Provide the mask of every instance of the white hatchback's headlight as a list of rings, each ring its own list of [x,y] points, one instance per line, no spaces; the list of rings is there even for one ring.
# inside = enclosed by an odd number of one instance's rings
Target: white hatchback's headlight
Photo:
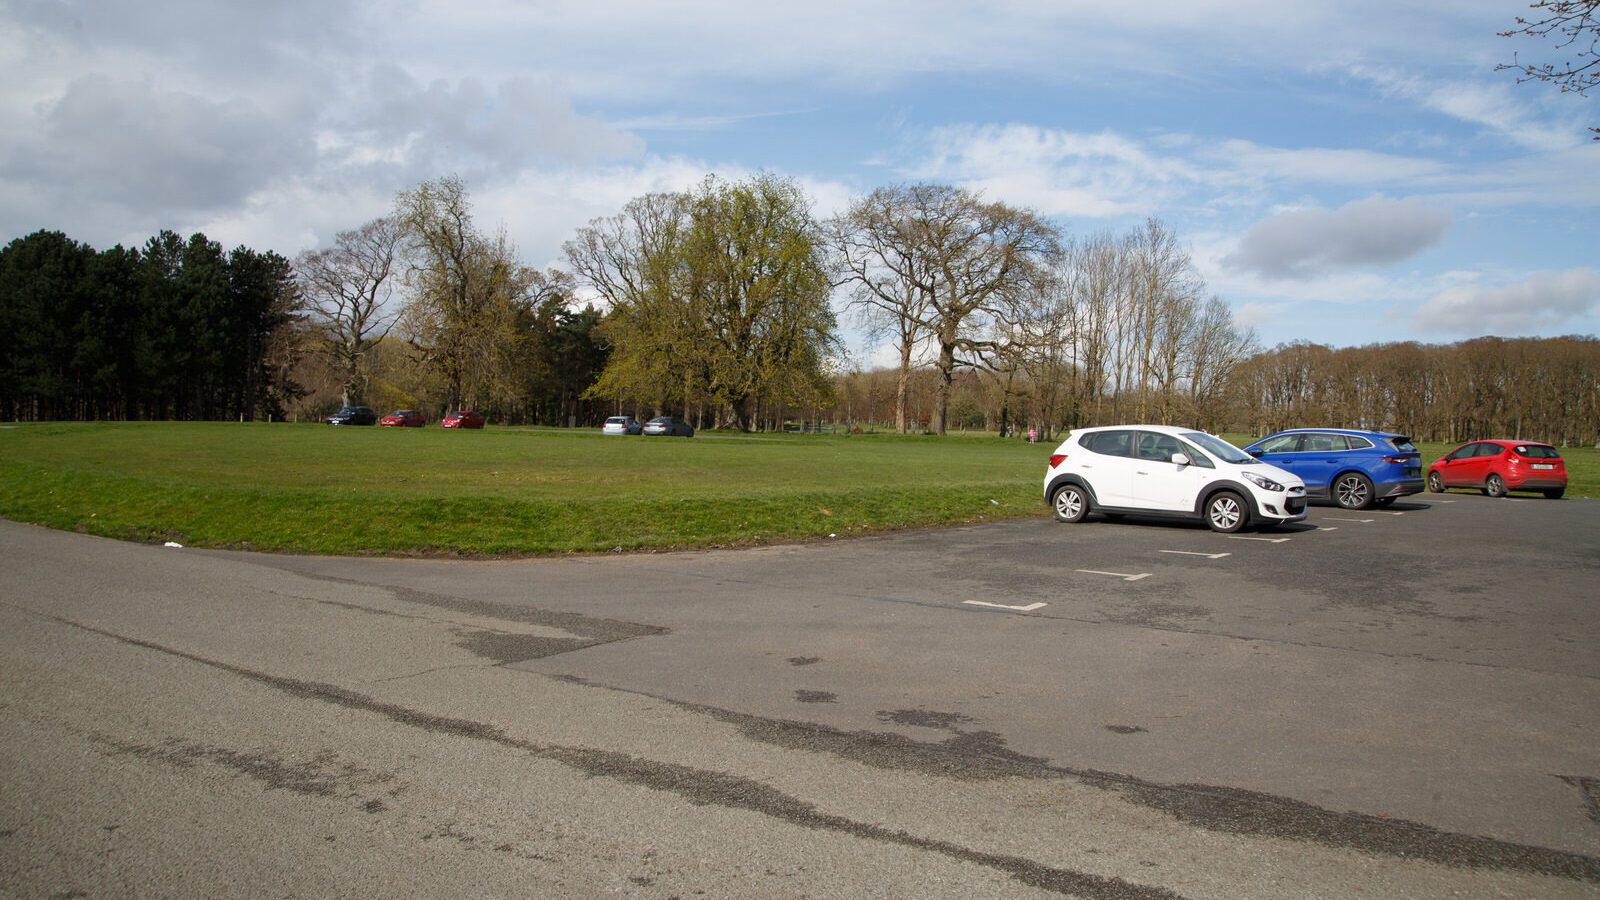
[[[1244,473],[1244,477],[1256,485],[1266,490],[1280,492],[1287,490],[1285,486],[1267,477],[1251,473]]]

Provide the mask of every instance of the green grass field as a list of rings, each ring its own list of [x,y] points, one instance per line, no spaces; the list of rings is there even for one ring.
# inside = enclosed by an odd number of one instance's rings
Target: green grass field
[[[481,432],[225,423],[77,423],[28,425],[0,430],[0,515],[21,521],[132,540],[173,540],[187,545],[333,554],[439,554],[504,555],[737,545],[1041,514],[1040,484],[1050,447],[994,439],[862,435],[752,436],[704,434],[688,439],[602,436],[591,430],[488,428]]]
[[[999,440],[991,436],[699,435],[693,440],[603,436],[588,430],[490,428],[480,432],[338,428],[316,425],[200,423],[62,423],[0,428],[0,515],[16,520],[123,539],[302,553],[514,555],[742,545],[1047,514],[1038,492],[1051,445]],[[1565,451],[1571,479],[1569,497],[1600,497],[1600,451],[1574,448]],[[1425,445],[1425,462],[1450,449],[1448,445]]]

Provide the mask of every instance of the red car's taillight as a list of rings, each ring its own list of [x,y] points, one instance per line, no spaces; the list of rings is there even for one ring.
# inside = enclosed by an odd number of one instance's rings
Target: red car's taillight
[[[1049,458],[1049,467],[1053,469],[1057,467],[1067,458],[1067,454],[1052,454]]]

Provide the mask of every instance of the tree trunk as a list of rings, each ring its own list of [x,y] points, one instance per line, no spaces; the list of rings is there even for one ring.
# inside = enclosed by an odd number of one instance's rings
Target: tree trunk
[[[897,434],[907,434],[907,413],[906,406],[912,347],[907,343],[903,343],[901,347],[901,357],[897,378],[895,402],[895,422]]]
[[[930,430],[934,433],[942,436],[946,434],[948,404],[953,385],[953,379],[955,343],[941,338],[938,364],[939,378],[937,383],[934,405],[930,419]]]

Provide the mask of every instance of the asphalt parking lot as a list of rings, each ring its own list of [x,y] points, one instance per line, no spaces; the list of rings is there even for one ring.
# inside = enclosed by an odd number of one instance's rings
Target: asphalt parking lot
[[[1016,754],[1077,770],[1110,771],[1162,783],[1215,785],[1579,852],[1591,851],[1600,837],[1593,798],[1600,774],[1599,618],[1593,615],[1600,555],[1600,502],[1489,497],[1457,492],[1408,498],[1386,509],[1355,512],[1314,504],[1306,521],[1280,530],[1224,536],[1192,523],[1094,517],[1072,526],[1044,519],[748,550],[477,564],[471,580],[457,576],[459,564],[423,561],[268,560],[277,564],[501,602],[518,602],[662,627],[666,634],[507,665],[744,715],[813,722],[848,732],[886,732],[936,744]]]
[[[0,524],[0,620],[8,695],[0,711],[0,754],[16,776],[0,794],[0,861],[28,895],[75,891],[212,895],[249,882],[286,894],[339,892],[357,872],[368,886],[442,892],[453,879],[566,893],[807,893],[946,896],[1061,890],[1083,896],[1586,896],[1600,886],[1600,672],[1595,569],[1600,567],[1600,502],[1486,498],[1461,491],[1358,513],[1317,505],[1299,526],[1228,536],[1160,520],[1024,520],[756,549],[502,561],[344,559],[162,549]]]

